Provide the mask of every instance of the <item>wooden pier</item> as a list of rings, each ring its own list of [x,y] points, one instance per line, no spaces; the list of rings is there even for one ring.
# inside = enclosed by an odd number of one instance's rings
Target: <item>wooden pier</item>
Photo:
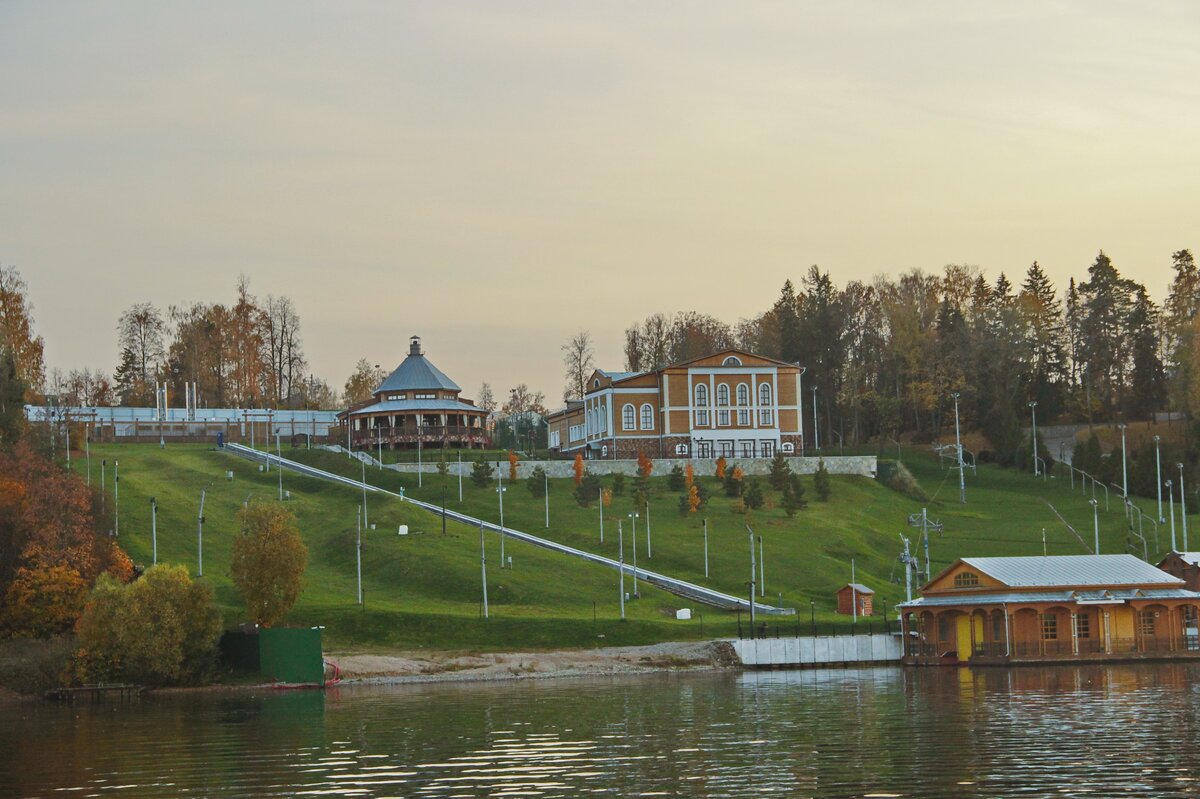
[[[45,693],[45,699],[73,702],[83,698],[96,703],[104,698],[129,699],[138,698],[146,689],[142,686],[127,684],[102,684],[53,689]]]

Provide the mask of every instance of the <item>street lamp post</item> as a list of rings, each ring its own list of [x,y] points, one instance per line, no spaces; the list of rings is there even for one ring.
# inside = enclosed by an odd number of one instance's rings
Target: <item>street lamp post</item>
[[[484,526],[481,519],[480,524],[481,558],[482,595],[483,603],[483,615],[485,619],[489,618],[489,613],[487,589],[486,560],[486,550]]]
[[[817,402],[817,394],[818,388],[815,384],[811,389],[813,396],[813,423],[814,449],[819,452],[820,450]]]
[[[1037,401],[1031,401],[1027,403],[1031,411],[1032,426],[1031,445],[1035,478],[1039,476],[1038,455],[1036,420],[1036,413]]]
[[[362,479],[361,483],[362,487],[363,499],[362,505],[363,521],[364,526],[369,526],[369,521],[367,499],[367,486],[365,478],[365,461],[360,459],[360,464],[362,471]]]
[[[1088,501],[1092,505],[1094,513],[1094,553],[1098,555],[1100,554],[1100,544],[1098,518],[1098,502],[1095,498]]]
[[[543,470],[544,484],[545,514],[545,526],[548,530],[550,526],[549,492],[548,491],[548,471]],[[601,491],[601,506],[603,503],[603,496]]]
[[[202,489],[197,520],[198,524],[198,576],[203,576],[203,526],[205,519],[203,510],[206,496],[206,489]]]
[[[627,515],[632,521],[632,541],[633,563],[633,597],[638,598],[639,594],[638,589],[636,532],[636,521],[640,515],[636,512],[632,512]]]
[[[504,514],[503,497],[504,493],[507,489],[503,486],[502,479],[502,472],[497,471],[499,484],[496,490],[498,495],[500,522],[500,539],[501,547],[500,551],[501,565],[501,569],[505,568],[506,561],[505,556],[505,539]]]
[[[956,447],[959,471],[960,485],[960,503],[965,504],[966,500],[965,493],[965,479],[962,447],[961,440],[958,402],[960,396],[960,392],[954,392],[952,396],[954,400],[955,415]]]
[[[357,531],[356,550],[357,601],[360,607],[363,603],[362,580],[362,566],[361,562],[362,550],[363,507],[356,507],[356,527]]]
[[[1160,436],[1156,435],[1152,438],[1155,444],[1157,488],[1157,498],[1158,512],[1157,517],[1160,524],[1165,521],[1162,511],[1162,486],[1163,484],[1161,470],[1160,445]]]
[[[1127,498],[1128,494],[1127,463],[1126,436],[1127,425],[1121,424],[1119,428],[1121,432],[1122,450],[1122,486],[1123,496]]]
[[[462,481],[463,475],[463,468],[461,448],[458,453],[458,500],[461,505],[463,498],[463,485]]]
[[[645,505],[646,520],[645,524],[646,530],[647,556],[648,559],[652,557],[651,533],[650,512],[649,500],[647,498]]]
[[[157,539],[156,535],[157,519],[157,505],[155,497],[151,497],[150,501],[152,516],[152,565],[157,565]]]
[[[622,520],[618,519],[619,547],[619,569],[620,575],[619,592],[621,619],[625,621],[625,603],[624,580],[624,560]]]
[[[1166,480],[1165,484],[1168,493],[1170,520],[1171,540],[1172,552],[1178,551],[1176,543],[1175,520],[1173,501],[1173,484],[1171,480]]]
[[[755,635],[756,618],[755,585],[757,579],[755,557],[755,536],[753,531],[747,524],[746,528],[749,536],[751,581],[749,582],[750,614],[750,618],[751,638],[753,639]]]
[[[114,537],[119,537],[119,461],[114,460]]]
[[[281,503],[283,500],[282,477],[282,462],[281,453],[280,434],[277,428],[276,434],[277,452],[278,491],[278,498]]]
[[[1179,480],[1181,500],[1181,511],[1183,546],[1183,551],[1188,551],[1188,527],[1186,513],[1186,499],[1184,478],[1183,471],[1183,462],[1177,463],[1179,473]]]
[[[810,619],[811,631],[812,637],[816,638],[815,613],[815,600],[810,600]]]
[[[705,578],[709,578],[708,538],[708,523],[706,518],[703,522],[704,558]]]
[[[604,505],[603,500],[603,489],[599,489],[599,494],[598,501],[600,525],[600,536],[599,537],[600,543],[604,543],[604,522],[603,509]]]
[[[759,597],[765,597],[765,558],[763,546],[763,540],[762,535],[758,536],[759,552]]]
[[[87,462],[87,484],[89,488],[91,485],[91,472],[90,449],[90,424],[85,424],[85,455]]]

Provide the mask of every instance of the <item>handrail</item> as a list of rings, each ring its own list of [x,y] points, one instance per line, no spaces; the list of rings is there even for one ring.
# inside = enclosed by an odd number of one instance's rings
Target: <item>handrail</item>
[[[332,473],[237,444],[226,443],[225,450],[247,459],[272,463],[298,473],[393,497],[431,512],[475,527],[479,527],[556,552],[573,556],[616,569],[623,569],[652,584],[678,595],[717,607],[738,610],[748,610],[751,604],[748,600],[640,568],[634,568],[619,561],[562,544],[508,527],[504,527],[433,504],[414,499],[364,482]],[[783,608],[754,602],[756,612],[768,615],[795,615],[795,608]]]

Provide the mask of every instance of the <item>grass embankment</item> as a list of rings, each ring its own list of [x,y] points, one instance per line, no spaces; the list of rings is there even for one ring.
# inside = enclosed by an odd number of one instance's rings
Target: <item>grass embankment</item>
[[[369,497],[369,515],[377,529],[366,534],[363,561],[366,608],[355,605],[354,522],[358,491],[284,472],[284,484],[311,553],[306,587],[288,623],[325,625],[330,646],[363,650],[422,647],[484,651],[645,643],[727,635],[736,629],[735,615],[706,609],[703,623],[674,621],[673,609],[692,604],[643,584],[641,601],[627,603],[628,623],[618,622],[617,573],[509,540],[505,546],[516,568],[500,571],[496,536],[488,535],[490,621],[479,618],[480,583],[478,531],[451,522],[443,538],[438,517],[391,499]],[[789,520],[763,478],[763,487],[774,506],[741,516],[710,477],[711,503],[701,514],[678,514],[678,493],[667,491],[666,479],[654,479],[651,503],[652,557],[648,551],[645,518],[638,520],[638,565],[741,596],[750,574],[746,521],[764,538],[767,600],[798,608],[802,627],[814,602],[818,621],[833,619],[834,591],[849,580],[852,558],[860,581],[877,590],[877,607],[895,605],[904,595],[899,533],[908,535],[918,547],[918,534],[905,520],[925,504],[947,529],[932,536],[931,551],[934,573],[960,556],[1041,554],[1043,527],[1049,554],[1078,554],[1086,551],[1045,504],[1048,499],[1090,544],[1092,537],[1092,509],[1066,479],[1036,480],[1029,474],[987,466],[967,475],[968,504],[958,504],[957,471],[944,469],[926,451],[906,450],[905,463],[933,497],[929,503],[915,501],[864,477],[833,477],[833,496],[827,504],[816,500],[811,477],[803,478],[810,507]],[[196,514],[201,487],[210,485],[206,510],[204,569],[231,624],[243,616],[228,577],[230,542],[237,528],[235,514],[246,496],[275,497],[276,473],[263,474],[252,464],[202,446],[109,445],[93,451],[93,483],[98,482],[97,457],[121,458],[122,544],[139,564],[150,561],[149,496],[159,498],[159,559],[196,566]],[[505,525],[610,556],[617,555],[616,520],[624,519],[627,563],[632,561],[632,478],[605,513],[605,541],[599,542],[599,507],[580,508],[571,497],[571,479],[551,480],[551,527],[546,530],[542,500],[531,495],[524,483],[505,480]],[[464,478],[461,505],[456,477],[446,478],[447,506],[498,522],[495,482],[480,489]],[[416,476],[368,468],[368,481],[432,502],[441,501],[441,477],[427,474],[418,489]],[[1100,512],[1102,552],[1125,552],[1124,516],[1114,493],[1111,512]],[[332,453],[296,449],[284,455],[354,477],[361,473],[358,463]],[[710,578],[704,576],[702,521],[708,518]],[[1152,557],[1169,547],[1169,530],[1164,525],[1157,548],[1148,525]],[[397,525],[409,524],[411,536],[396,536]]]

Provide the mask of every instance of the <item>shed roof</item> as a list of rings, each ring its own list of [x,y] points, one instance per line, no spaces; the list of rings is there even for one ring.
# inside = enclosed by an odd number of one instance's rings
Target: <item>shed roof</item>
[[[1143,585],[1181,585],[1181,580],[1132,555],[1126,554],[1109,555],[1076,555],[962,558],[962,562],[1010,587],[1017,588],[1046,587]]]
[[[865,594],[874,594],[873,590],[859,583],[849,583],[839,589],[839,593],[848,589],[853,589],[856,593]]]
[[[1186,563],[1195,566],[1200,566],[1200,552],[1172,552],[1162,560],[1164,561],[1172,555],[1177,556]]]
[[[385,400],[352,410],[351,415],[401,412],[432,411],[437,411],[486,413],[483,409],[465,402],[457,400],[436,399],[432,400],[413,400]]]

